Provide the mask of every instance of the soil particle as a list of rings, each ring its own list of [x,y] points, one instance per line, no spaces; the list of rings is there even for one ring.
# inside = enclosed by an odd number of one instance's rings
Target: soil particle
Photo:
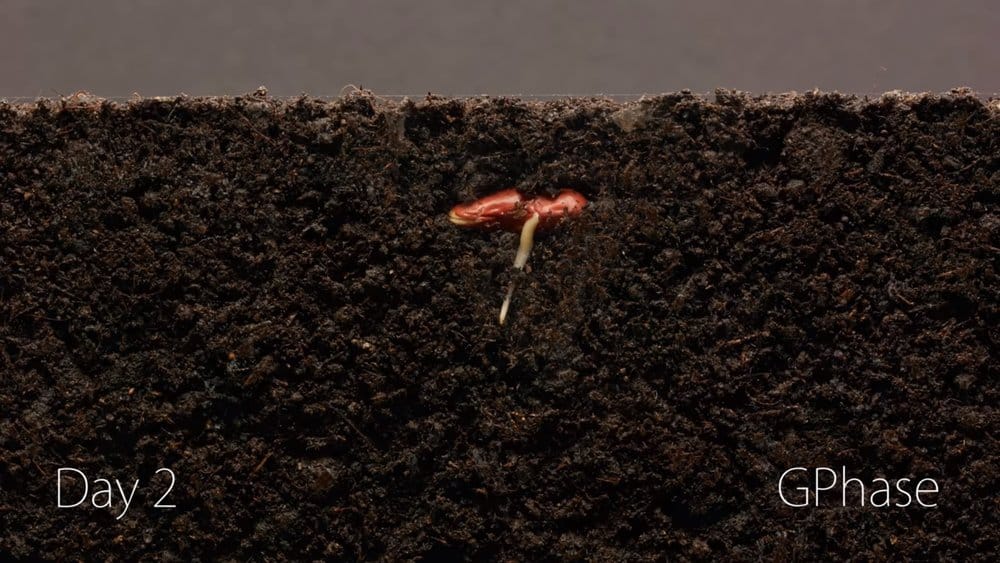
[[[866,99],[822,94],[757,98],[722,90],[711,100],[682,92],[625,104],[595,98],[532,102],[506,99],[387,101],[361,93],[336,101],[270,99],[260,93],[233,99],[150,99],[119,105],[86,98],[0,106],[0,552],[4,559],[111,559],[568,560],[897,558],[983,560],[998,549],[1000,282],[1000,121],[996,107],[965,92]],[[452,205],[514,185],[531,195],[575,188],[594,203],[581,218],[539,237],[506,327],[496,326],[497,308],[510,277],[515,234],[459,231],[445,217]],[[942,485],[936,509],[789,508],[777,497],[777,478],[791,466],[847,467],[865,478],[932,477]],[[142,483],[131,511],[54,508],[56,468]],[[161,466],[177,474],[172,511],[151,508],[165,487]]]

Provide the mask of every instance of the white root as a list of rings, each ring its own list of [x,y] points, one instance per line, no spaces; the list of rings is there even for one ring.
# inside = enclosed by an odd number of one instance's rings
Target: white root
[[[521,230],[520,237],[519,248],[515,258],[514,268],[519,270],[524,268],[533,246],[533,238],[536,228],[540,221],[540,217],[538,213],[533,213],[526,221]]]
[[[514,266],[515,270],[522,270],[526,264],[533,246],[533,237],[540,220],[540,215],[534,212],[526,221],[523,226],[520,235],[519,247],[515,257]],[[504,325],[516,283],[516,277],[511,283],[501,307],[499,318],[500,325]]]
[[[516,280],[512,280],[507,292],[504,300],[502,304],[499,316],[499,321],[500,325],[504,325],[508,311],[514,289],[516,284]]]

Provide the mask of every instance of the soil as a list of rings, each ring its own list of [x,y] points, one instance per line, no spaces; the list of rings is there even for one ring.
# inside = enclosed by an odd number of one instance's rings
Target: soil
[[[896,559],[989,559],[998,547],[1000,301],[1000,105],[961,90],[942,96],[889,94],[873,99],[823,94],[756,97],[720,90],[713,99],[682,93],[635,101],[475,99],[384,100],[363,92],[337,100],[275,100],[261,93],[230,99],[149,99],[117,104],[81,96],[26,105],[0,104],[0,560],[423,560]],[[573,187],[592,201],[582,216],[539,237],[504,327],[495,320],[512,271],[517,234],[460,230],[446,220],[451,206],[514,185],[533,196]],[[937,508],[841,506],[839,489],[818,507],[794,508],[781,503],[777,489],[780,474],[793,466],[837,468],[863,479],[935,478]],[[57,469],[83,470],[93,494],[97,478],[141,483],[125,516],[116,491],[112,507],[57,508]],[[82,495],[81,478],[61,480],[66,496]],[[171,483],[164,466],[177,476],[165,509],[153,506]]]

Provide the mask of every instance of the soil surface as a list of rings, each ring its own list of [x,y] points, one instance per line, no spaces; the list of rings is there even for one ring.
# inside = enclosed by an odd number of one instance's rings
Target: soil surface
[[[997,491],[1000,486],[1000,106],[967,93],[862,98],[817,94],[756,98],[720,90],[713,100],[682,93],[627,103],[599,100],[438,99],[386,101],[362,92],[336,101],[271,99],[261,93],[233,99],[152,99],[117,105],[86,97],[0,107],[0,560],[575,560],[899,558],[987,559],[1000,548]],[[592,201],[581,217],[539,236],[504,328],[495,320],[512,271],[516,234],[460,230],[446,220],[451,206],[514,185],[531,195],[575,188]],[[778,477],[795,466],[836,468],[862,479],[934,478],[940,486],[936,508],[841,505],[839,486],[817,507],[791,508],[778,495]],[[126,514],[115,487],[112,506],[56,507],[58,468],[82,470],[93,496],[101,478],[140,483]],[[83,495],[82,478],[71,473],[59,481],[66,499]],[[177,476],[163,508],[153,506],[171,484],[165,466]]]

